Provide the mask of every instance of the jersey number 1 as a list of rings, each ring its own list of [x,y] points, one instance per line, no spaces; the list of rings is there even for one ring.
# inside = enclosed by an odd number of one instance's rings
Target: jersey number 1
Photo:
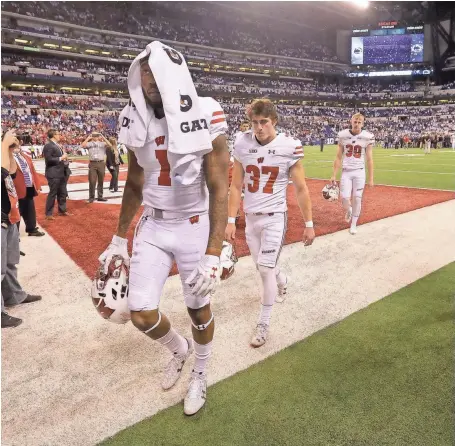
[[[252,183],[248,183],[248,192],[253,193],[258,192],[259,188],[259,184],[261,172],[265,175],[268,174],[270,175],[268,180],[266,184],[263,189],[263,193],[273,194],[273,186],[277,178],[279,171],[279,167],[262,166],[261,171],[257,165],[248,165],[245,170],[246,173],[251,174],[250,178],[252,181]]]

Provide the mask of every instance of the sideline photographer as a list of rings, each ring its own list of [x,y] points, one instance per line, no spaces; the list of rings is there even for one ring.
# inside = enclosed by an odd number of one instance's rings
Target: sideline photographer
[[[89,173],[88,177],[89,181],[89,198],[88,203],[93,203],[95,199],[95,189],[97,185],[97,200],[103,202],[107,201],[107,199],[103,197],[103,187],[106,163],[105,164],[106,150],[111,149],[111,145],[107,139],[100,133],[94,132],[86,138],[86,139],[81,145],[81,147],[89,150]]]

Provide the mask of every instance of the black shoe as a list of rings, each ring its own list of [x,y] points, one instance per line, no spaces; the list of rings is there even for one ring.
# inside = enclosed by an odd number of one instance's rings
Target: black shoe
[[[42,299],[42,296],[38,295],[33,295],[27,294],[27,296],[25,300],[20,303],[30,303],[34,302],[39,301]]]
[[[22,323],[22,319],[14,317],[9,315],[5,312],[1,312],[1,328],[5,328],[16,327]]]
[[[97,201],[103,202],[107,202],[108,200],[109,199],[105,198],[101,197],[103,198],[98,198]]]
[[[87,199],[87,203],[93,203],[94,201],[93,197],[92,199],[91,197],[88,201]]]
[[[30,236],[40,237],[45,235],[45,233],[38,230],[34,230],[34,231],[27,234]]]
[[[20,255],[23,256],[27,255],[23,252],[21,251],[20,251]]]

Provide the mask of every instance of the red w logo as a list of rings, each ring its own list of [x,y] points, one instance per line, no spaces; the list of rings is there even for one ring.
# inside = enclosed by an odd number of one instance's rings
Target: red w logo
[[[264,157],[261,157],[257,159],[257,160],[259,164],[262,163],[263,163],[264,159]]]
[[[156,138],[155,137],[155,142],[157,146],[157,147],[161,145],[164,145],[165,141],[165,136],[160,136]]]

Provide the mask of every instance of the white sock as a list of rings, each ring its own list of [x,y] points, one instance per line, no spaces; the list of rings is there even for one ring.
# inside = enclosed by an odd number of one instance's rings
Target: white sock
[[[275,302],[277,294],[277,281],[275,268],[267,267],[262,265],[258,265],[258,269],[261,276],[262,284],[262,292],[261,307],[261,311],[258,323],[269,325],[274,302]]]
[[[175,355],[183,355],[187,353],[188,349],[188,343],[186,339],[178,333],[171,327],[168,333],[162,337],[156,340],[161,344],[167,348]]]
[[[273,307],[273,305],[267,305],[261,304],[261,310],[258,322],[258,324],[262,324],[269,325],[270,323],[271,315]]]
[[[212,347],[212,340],[207,344],[199,344],[194,340],[195,364],[194,362],[193,372],[200,374],[205,374],[205,372],[208,360],[211,355]]]
[[[279,267],[275,267],[276,277],[277,285],[280,286],[284,285],[287,281],[287,278],[285,274],[281,271]]]
[[[352,209],[353,207],[353,213],[351,223],[351,227],[356,228],[357,222],[360,216],[361,209],[362,199],[361,197],[354,197],[353,204]]]

